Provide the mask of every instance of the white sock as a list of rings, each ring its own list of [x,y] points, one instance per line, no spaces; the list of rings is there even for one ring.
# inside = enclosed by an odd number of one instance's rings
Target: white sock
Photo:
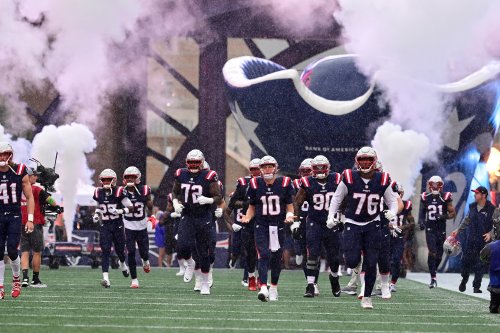
[[[3,286],[4,284],[5,265],[5,263],[2,257],[2,260],[0,262],[0,286]]]
[[[315,280],[315,276],[307,276],[307,283],[310,284],[314,284]]]
[[[365,274],[366,273],[362,272],[359,274],[360,282],[361,286],[364,286],[365,282]]]
[[[109,276],[108,272],[103,272],[103,278],[104,280],[108,280],[109,282]]]
[[[187,265],[190,266],[195,266],[195,261],[191,258],[187,260]]]
[[[138,279],[136,278],[137,279],[132,279],[132,283],[134,284],[138,284]]]
[[[121,261],[119,261],[120,268],[122,271],[126,271],[127,270],[127,266],[124,260],[123,262]]]
[[[380,276],[381,284],[388,284],[389,282],[389,274],[381,274]]]
[[[11,265],[13,277],[18,278],[20,274],[20,257],[18,256],[15,260],[11,261]]]
[[[248,274],[249,278],[254,277],[255,277],[255,272],[251,273],[249,272]]]
[[[330,272],[330,275],[334,277],[338,277],[338,273],[336,272]]]
[[[201,273],[202,275],[202,283],[208,283],[209,281],[209,274],[207,273]]]
[[[149,260],[145,260],[141,259],[143,264],[143,266],[149,265]]]

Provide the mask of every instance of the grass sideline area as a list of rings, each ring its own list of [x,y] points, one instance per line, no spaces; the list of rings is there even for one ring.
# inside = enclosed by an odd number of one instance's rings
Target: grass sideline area
[[[500,332],[500,315],[488,313],[488,301],[442,289],[431,290],[425,285],[403,279],[398,283],[398,290],[388,302],[374,296],[374,310],[361,310],[359,301],[353,296],[342,294],[341,298],[333,298],[326,273],[322,273],[319,280],[321,296],[312,299],[302,298],[305,287],[302,271],[282,271],[278,302],[264,303],[258,301],[256,293],[250,292],[241,286],[241,271],[219,269],[214,272],[214,284],[211,296],[202,296],[192,291],[194,280],[190,283],[183,283],[181,277],[175,277],[176,269],[154,269],[148,274],[139,271],[140,290],[129,289],[130,279],[124,278],[119,270],[111,270],[110,275],[112,287],[108,290],[100,286],[101,271],[83,267],[73,268],[61,267],[57,270],[42,269],[41,278],[49,287],[45,289],[23,288],[20,298],[13,300],[10,295],[10,285],[6,282],[6,298],[0,304],[0,332],[35,332],[39,333],[72,332],[245,332],[480,332]],[[342,286],[347,283],[347,277],[342,277]]]

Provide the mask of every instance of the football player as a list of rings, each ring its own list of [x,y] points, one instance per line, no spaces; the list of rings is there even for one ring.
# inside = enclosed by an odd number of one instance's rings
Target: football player
[[[253,291],[257,291],[257,283],[255,273],[257,255],[254,238],[254,218],[245,224],[241,223],[241,219],[246,214],[249,203],[247,194],[250,180],[261,175],[260,166],[261,160],[257,158],[250,161],[249,166],[249,175],[238,179],[235,190],[232,195],[224,214],[225,221],[230,225],[233,232],[232,244],[233,248],[238,248],[238,238],[245,257],[246,269],[248,276],[248,290]],[[233,267],[237,259],[237,256],[232,256],[231,261]],[[232,212],[234,216],[234,221],[230,217]]]
[[[398,233],[395,228],[391,231],[390,249],[391,267],[391,275],[390,292],[396,292],[396,284],[399,277],[401,266],[401,261],[403,257],[404,247],[405,243],[404,236],[415,227],[415,222],[411,212],[412,208],[412,202],[409,200],[403,200],[403,210],[398,214],[395,222],[397,227],[402,231]],[[403,198],[404,194],[403,186],[399,184],[397,189],[400,197]]]
[[[159,223],[165,226],[165,250],[167,255],[171,255],[175,252],[177,252],[177,241],[178,227],[181,215],[175,212],[173,207],[172,200],[172,193],[169,193],[167,197],[167,207],[163,216]],[[177,256],[178,266],[179,264],[179,270],[176,274],[176,276],[184,276],[187,264],[185,260]]]
[[[343,173],[343,179],[339,184],[331,200],[327,222],[327,227],[331,229],[339,226],[340,222],[337,214],[344,199],[346,200],[345,217],[345,224],[343,236],[344,257],[348,268],[354,268],[360,263],[362,251],[366,263],[364,296],[360,302],[363,309],[373,309],[371,295],[375,282],[377,270],[376,268],[381,241],[380,218],[381,207],[380,202],[382,198],[389,208],[385,213],[385,217],[390,220],[396,217],[398,210],[397,194],[392,190],[390,177],[388,173],[381,173],[376,171],[377,153],[372,147],[363,147],[357,153],[355,159],[357,170],[346,169]]]
[[[301,207],[304,202],[308,202],[309,208],[306,223],[307,267],[307,285],[304,297],[315,297],[315,281],[319,273],[319,260],[321,247],[323,244],[327,252],[327,257],[330,268],[330,273],[329,278],[333,296],[338,298],[341,293],[338,274],[339,262],[339,238],[340,230],[337,228],[331,229],[326,227],[326,222],[329,211],[329,205],[332,198],[342,177],[339,173],[330,172],[330,163],[325,156],[319,155],[312,160],[311,164],[313,175],[301,178],[301,187],[295,198],[294,203],[295,216],[299,216]],[[296,219],[291,229],[297,229],[300,222]],[[336,219],[340,221],[340,213],[337,213]]]
[[[306,264],[307,260],[306,233],[306,221],[309,204],[305,199],[300,209],[299,220],[299,224],[292,224],[291,229],[294,240],[294,246],[296,261],[297,266],[302,266],[304,273],[306,281],[307,281],[307,268]],[[303,177],[309,177],[312,173],[311,158],[306,158],[308,159],[303,160],[299,167],[298,174],[299,178],[294,180],[293,183],[296,192],[300,190],[302,184],[301,179]],[[317,276],[315,282],[315,288],[318,289],[317,284]]]
[[[133,212],[133,207],[131,202],[126,195],[126,190],[122,187],[116,187],[117,177],[115,172],[110,169],[105,169],[100,173],[99,178],[101,183],[101,187],[96,188],[94,192],[93,199],[98,203],[98,207],[95,211],[93,218],[94,223],[101,221],[100,234],[99,240],[102,253],[102,267],[103,279],[100,284],[107,289],[111,286],[108,273],[110,264],[111,248],[113,247],[119,259],[119,265],[124,277],[128,277],[129,273],[128,268],[125,262],[125,239],[123,219],[122,215]]]
[[[442,193],[444,183],[440,176],[434,175],[428,181],[428,192],[423,192],[421,196],[421,208],[425,216],[425,222],[419,222],[420,230],[425,230],[428,250],[428,266],[431,277],[431,281],[429,285],[431,289],[437,287],[436,271],[442,259],[443,253],[443,245],[446,239],[446,220],[455,218],[456,214],[452,201],[452,194],[449,192]]]
[[[147,185],[141,185],[141,173],[138,168],[134,166],[127,167],[123,174],[123,183],[126,189],[125,194],[129,199],[133,207],[133,212],[126,213],[123,218],[125,227],[126,245],[128,256],[128,263],[132,280],[130,287],[134,289],[139,288],[139,282],[137,278],[136,245],[137,245],[142,262],[144,273],[150,273],[149,250],[149,238],[147,228],[147,222],[152,223],[153,230],[156,226],[156,218],[152,216],[153,202],[151,196],[151,188]]]
[[[20,258],[17,249],[20,241],[22,224],[21,223],[21,196],[23,193],[26,199],[27,211],[27,221],[24,227],[26,233],[32,233],[34,229],[34,210],[35,206],[31,186],[25,165],[21,163],[17,164],[13,162],[13,147],[7,142],[0,142],[0,299],[4,299],[5,295],[4,286],[5,262],[4,263],[5,248],[7,248],[7,254],[11,261],[12,277],[13,275],[11,295],[14,298],[18,298],[21,292],[20,269]]]
[[[212,204],[221,205],[222,199],[217,173],[212,170],[203,170],[204,155],[200,150],[194,149],[187,154],[186,161],[186,168],[178,169],[175,174],[175,178],[172,192],[173,198],[172,202],[175,212],[182,215],[179,225],[178,236],[178,255],[189,262],[184,277],[184,282],[189,282],[192,278],[195,264],[192,257],[193,248],[192,247],[194,237],[195,251],[199,262],[202,275],[202,281],[200,291],[202,295],[210,295],[209,275],[210,269],[210,244],[212,232]]]
[[[260,166],[261,176],[252,179],[248,189],[249,205],[246,214],[242,219],[242,224],[248,224],[254,217],[255,221],[255,241],[258,258],[258,266],[260,285],[260,290],[258,294],[258,299],[264,302],[278,300],[278,291],[277,287],[281,270],[282,246],[285,236],[284,223],[292,223],[294,218],[293,209],[293,201],[294,191],[290,177],[277,176],[278,168],[278,162],[271,156],[264,156],[261,160]],[[271,267],[271,285],[269,291],[267,287],[268,271]]]

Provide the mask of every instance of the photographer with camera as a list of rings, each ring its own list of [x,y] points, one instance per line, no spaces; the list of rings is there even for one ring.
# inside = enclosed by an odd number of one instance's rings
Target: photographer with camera
[[[45,218],[44,214],[46,209],[58,213],[62,212],[63,208],[57,205],[55,201],[47,191],[40,186],[35,184],[38,178],[38,172],[31,168],[27,168],[27,172],[32,189],[35,206],[34,213],[34,230],[30,233],[26,232],[25,228],[22,229],[20,247],[22,253],[21,260],[21,265],[23,276],[22,287],[29,287],[29,281],[28,272],[30,251],[33,251],[32,265],[33,271],[33,278],[31,284],[32,287],[44,288],[47,286],[41,282],[39,277],[41,262],[41,254],[44,248],[43,226],[45,225]],[[23,227],[27,223],[28,215],[26,201],[23,195],[21,202],[22,220]]]

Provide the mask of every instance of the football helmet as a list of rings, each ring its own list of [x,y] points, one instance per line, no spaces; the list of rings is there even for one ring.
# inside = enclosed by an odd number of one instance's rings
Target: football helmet
[[[311,158],[305,158],[300,165],[298,173],[300,177],[306,177],[311,175],[313,170],[312,169],[312,164],[311,166],[312,160]]]
[[[261,157],[261,162],[259,166],[261,171],[262,177],[265,179],[271,179],[274,177],[278,170],[278,164],[275,158],[271,156],[267,155],[262,158]],[[267,166],[272,166],[272,168],[266,168],[264,171],[264,167],[266,167]]]
[[[448,236],[443,245],[443,249],[446,254],[451,257],[453,257],[459,255],[462,251],[461,243],[460,242],[457,238],[450,235],[451,236]]]
[[[7,141],[4,141],[0,142],[0,167],[7,166],[11,160],[13,156],[13,149],[10,143],[6,142]]]
[[[205,160],[204,155],[200,150],[196,149],[190,151],[187,155],[186,160],[186,164],[188,171],[192,173],[196,173],[200,172],[203,168],[204,162]]]
[[[401,198],[404,196],[404,189],[402,185],[398,183],[396,183],[397,191]]]
[[[141,173],[139,169],[137,167],[133,166],[128,166],[130,167],[126,168],[123,174],[123,185],[131,187],[140,184]]]
[[[366,146],[361,148],[357,153],[355,159],[355,163],[358,171],[362,173],[368,173],[376,169],[377,154],[374,148]]]
[[[101,184],[102,187],[106,189],[110,189],[111,187],[116,186],[117,176],[115,172],[111,169],[105,169],[100,173],[99,177]]]
[[[203,164],[203,170],[210,170],[210,166],[208,162],[204,161]]]
[[[315,178],[322,179],[326,178],[330,172],[330,163],[328,159],[324,156],[322,155],[318,155],[313,159],[311,163],[313,175]]]
[[[250,175],[253,177],[257,177],[261,175],[260,167],[261,159],[255,158],[256,159],[252,159],[249,163],[249,167]]]
[[[430,192],[435,195],[439,194],[442,191],[444,183],[443,182],[442,178],[440,176],[434,175],[436,176],[432,176],[428,181],[428,187]]]

